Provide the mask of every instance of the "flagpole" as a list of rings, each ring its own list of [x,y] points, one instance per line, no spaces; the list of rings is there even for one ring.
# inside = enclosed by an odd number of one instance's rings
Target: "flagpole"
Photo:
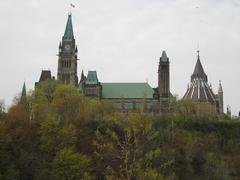
[[[71,14],[71,5],[69,5],[68,15],[69,14]]]
[[[75,5],[71,3],[69,5],[69,14],[71,14],[72,7],[73,8],[75,8]]]

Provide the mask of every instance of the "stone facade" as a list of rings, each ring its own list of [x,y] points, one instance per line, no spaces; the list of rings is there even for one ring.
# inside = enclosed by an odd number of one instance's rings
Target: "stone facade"
[[[86,77],[82,71],[81,78],[79,84],[78,81],[77,71],[78,55],[78,50],[76,45],[73,31],[72,20],[72,16],[73,15],[69,14],[65,31],[59,46],[57,80],[65,84],[73,85],[79,88],[80,93],[86,96],[94,98],[108,100],[113,101],[115,106],[116,110],[120,110],[134,111],[140,108],[143,108],[149,112],[153,112],[168,113],[170,104],[170,94],[169,58],[164,50],[161,57],[160,57],[158,69],[158,87],[152,88],[149,84],[145,82],[139,83],[134,82],[132,83],[106,83],[98,81],[97,72],[95,71],[89,71]],[[47,72],[49,77],[44,79],[51,79],[51,72]],[[43,73],[45,78],[46,73]]]
[[[163,113],[168,113],[170,109],[170,80],[169,63],[169,59],[167,56],[165,51],[163,51],[162,55],[159,62],[158,77],[158,89],[159,97],[160,107],[160,111]]]
[[[135,110],[141,107],[143,107],[149,111],[159,112],[163,114],[170,112],[170,101],[171,97],[170,86],[170,62],[165,51],[163,51],[159,61],[158,72],[158,86],[154,88],[150,87],[148,83],[144,82],[140,83],[104,83],[99,81],[97,75],[97,71],[89,71],[86,77],[82,71],[80,82],[78,82],[77,70],[78,58],[78,50],[75,41],[72,23],[72,15],[69,13],[65,31],[59,46],[57,80],[65,84],[77,86],[81,94],[94,98],[110,100],[114,102],[116,109]],[[214,94],[211,87],[208,83],[208,78],[204,71],[200,60],[199,51],[198,52],[198,59],[193,73],[191,77],[191,83],[182,99],[191,99],[198,102],[207,102],[213,104],[216,108],[219,114],[223,114],[223,89],[220,81],[218,94]],[[48,79],[55,80],[55,78],[51,76],[51,72],[47,70],[43,70],[39,81],[36,85],[40,82]]]
[[[58,65],[57,80],[61,81],[62,83],[67,84],[73,85],[77,87],[78,85],[77,66],[78,54],[78,50],[76,44],[75,46],[75,41],[73,31],[71,16],[71,14],[69,14],[67,23],[64,35],[62,38],[62,42],[60,42],[59,48],[58,61]]]

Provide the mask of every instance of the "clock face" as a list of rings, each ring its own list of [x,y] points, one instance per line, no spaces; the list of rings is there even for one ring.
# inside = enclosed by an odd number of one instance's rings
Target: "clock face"
[[[69,51],[71,47],[70,45],[65,45],[64,48],[65,50]]]

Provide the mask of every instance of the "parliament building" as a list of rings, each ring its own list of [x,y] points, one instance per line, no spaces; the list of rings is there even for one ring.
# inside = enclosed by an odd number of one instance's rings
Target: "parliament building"
[[[82,70],[80,80],[78,77],[78,49],[74,37],[72,21],[72,16],[71,12],[68,16],[65,32],[59,45],[57,76],[57,80],[65,84],[76,86],[82,95],[103,100],[111,100],[114,104],[115,110],[126,110],[133,111],[142,107],[151,112],[168,113],[170,110],[170,100],[172,96],[170,92],[170,72],[169,59],[165,51],[163,51],[159,60],[158,71],[158,86],[153,88],[146,82],[142,82],[130,83],[126,82],[118,83],[107,83],[103,82],[98,78],[97,71],[90,71],[85,75]],[[223,92],[221,84],[220,85],[218,95],[214,94],[211,88],[208,84],[207,77],[201,64],[199,54],[198,55],[197,64],[191,78],[191,84],[188,88],[183,98],[184,99],[191,99],[194,101],[211,103],[212,105],[216,106],[218,112],[223,114]],[[43,70],[40,77],[39,82],[35,83],[37,84],[48,79],[56,80],[52,76],[50,70]]]

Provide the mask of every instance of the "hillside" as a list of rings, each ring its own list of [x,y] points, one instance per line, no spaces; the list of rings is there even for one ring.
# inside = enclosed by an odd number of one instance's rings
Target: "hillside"
[[[71,180],[80,179],[126,179],[130,180],[139,179],[147,180],[172,179],[236,179],[240,179],[240,120],[231,120],[225,117],[217,117],[215,111],[208,105],[199,106],[187,101],[172,102],[172,111],[171,115],[161,116],[155,114],[145,113],[144,108],[139,109],[135,112],[115,112],[112,101],[101,101],[81,96],[75,87],[63,85],[50,81],[42,83],[34,92],[29,92],[27,96],[16,98],[15,102],[7,112],[1,111],[0,116],[0,179],[38,180],[43,179]]]

